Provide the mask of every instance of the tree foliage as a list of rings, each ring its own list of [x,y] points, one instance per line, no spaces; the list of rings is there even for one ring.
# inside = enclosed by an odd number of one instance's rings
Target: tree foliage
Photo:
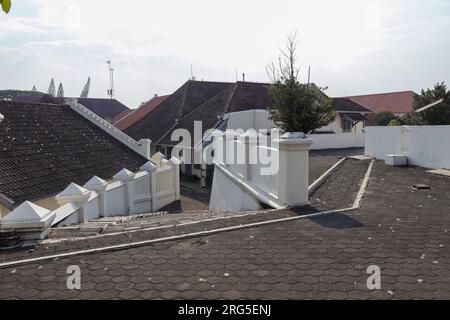
[[[269,94],[277,109],[271,112],[271,118],[276,125],[288,132],[298,132],[309,133],[332,122],[336,116],[331,100],[323,92],[324,88],[319,87],[313,84],[301,84],[298,79],[299,70],[296,66],[297,59],[296,55],[297,47],[296,32],[287,36],[286,50],[281,50],[281,54],[277,66],[273,63],[266,66],[266,70],[273,84],[269,87]]]
[[[11,6],[12,5],[11,0],[0,0],[0,3],[3,11],[7,14],[9,13]]]
[[[80,95],[80,98],[87,98],[89,94],[90,86],[90,77],[88,77],[88,79]]]
[[[389,121],[393,120],[398,118],[391,112],[387,111],[381,111],[383,112],[376,113],[374,118],[375,124],[375,125],[380,126],[386,126],[391,122]]]
[[[420,116],[424,125],[450,125],[450,92],[444,82],[434,84],[434,89],[428,89],[426,90],[422,89],[420,95],[414,94],[413,108],[416,110],[440,99],[443,99],[443,102],[428,109],[424,111],[420,112]]]
[[[64,91],[62,83],[60,83],[58,88],[57,97],[64,97]]]
[[[54,80],[52,77],[48,90],[48,92],[47,93],[52,96],[54,97],[56,94],[56,90]]]

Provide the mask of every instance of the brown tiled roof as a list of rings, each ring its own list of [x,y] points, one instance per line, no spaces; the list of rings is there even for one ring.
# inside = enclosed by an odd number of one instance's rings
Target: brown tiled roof
[[[332,104],[335,110],[340,113],[344,112],[355,112],[368,113],[372,113],[372,111],[364,107],[348,98],[332,98]]]
[[[24,94],[26,95],[19,95],[14,98],[14,101],[32,103],[45,103],[58,104],[62,104],[65,102],[64,98],[60,97],[54,97],[48,94],[40,95],[37,94],[33,95],[28,95]]]
[[[136,109],[134,110],[129,110],[126,114],[122,113],[114,119],[114,125],[121,130],[125,130],[138,121],[144,117],[152,111],[168,98],[171,95],[166,95],[164,96],[158,96],[153,98]]]
[[[127,109],[129,110],[125,110],[113,118],[112,123],[115,124],[120,120],[131,113],[135,111],[137,109]]]
[[[136,170],[147,161],[142,157],[65,105],[45,104],[35,104],[6,101],[0,101],[0,113],[4,115],[4,119],[0,124],[0,198],[7,198],[13,201],[12,205],[16,205],[26,200],[35,200],[53,195],[61,191],[72,182],[83,184],[95,175],[108,180],[121,169],[125,167],[131,170]]]
[[[274,104],[268,93],[269,84],[265,83],[237,82],[231,85],[219,94],[183,118],[177,125],[173,127],[159,140],[154,143],[169,145],[174,145],[178,142],[171,142],[171,134],[175,129],[182,128],[189,130],[193,138],[194,136],[194,121],[202,121],[202,129],[203,133],[208,129],[214,128],[219,122],[218,117],[227,113],[258,109],[275,109]],[[371,111],[348,99],[342,98],[333,99],[333,105],[338,112],[358,112],[369,113]]]
[[[78,102],[96,114],[104,119],[112,119],[119,114],[124,111],[130,109],[124,105],[116,99],[102,98],[79,98]]]
[[[404,91],[400,92],[385,93],[364,95],[362,95],[345,97],[367,108],[376,113],[384,111],[389,111],[393,113],[410,113],[413,109],[413,101],[414,91]]]
[[[163,137],[161,140],[154,142],[157,143],[171,145],[178,144],[171,141],[171,135],[172,131],[178,128],[183,128],[189,130],[193,138],[194,136],[194,121],[202,121],[202,127],[203,133],[208,129],[214,128],[219,121],[217,116],[221,116],[226,113],[243,111],[257,109],[270,109],[274,108],[273,102],[268,94],[268,90],[269,84],[261,83],[239,82],[230,85],[223,91],[184,117],[176,126],[171,128]]]
[[[104,119],[112,119],[117,116],[121,113],[130,109],[117,100],[108,98],[76,98],[80,104],[81,104]],[[15,97],[14,101],[20,102],[33,103],[42,103],[61,104],[65,104],[65,98],[61,97],[54,97],[50,95],[46,94],[44,95],[20,95]]]
[[[195,109],[222,91],[232,83],[197,81],[191,80],[187,82],[151,112],[128,128],[123,131],[137,140],[144,138],[150,138],[153,142],[157,141],[173,127],[176,119],[181,119]]]

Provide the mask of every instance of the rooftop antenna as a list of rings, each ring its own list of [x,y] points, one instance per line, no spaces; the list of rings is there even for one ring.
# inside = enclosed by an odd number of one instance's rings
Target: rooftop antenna
[[[107,90],[107,93],[111,100],[114,96],[114,75],[113,77],[114,70],[111,66],[111,62],[109,59],[106,63],[108,64],[108,68],[110,80],[110,89]]]
[[[245,82],[245,73],[242,74],[243,82]]]
[[[309,65],[308,70],[308,75],[307,86],[309,87],[310,82],[310,78],[311,68]]]
[[[191,78],[189,79],[194,80],[195,80],[195,76],[193,74],[193,67],[191,63]]]

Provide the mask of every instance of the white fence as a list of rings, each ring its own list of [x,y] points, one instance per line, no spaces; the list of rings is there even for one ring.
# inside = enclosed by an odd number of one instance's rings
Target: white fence
[[[303,134],[286,133],[271,143],[271,147],[266,146],[267,136],[259,135],[249,132],[241,135],[231,132],[226,132],[215,140],[215,152],[214,161],[215,169],[210,204],[210,211],[224,211],[255,210],[261,207],[262,203],[277,208],[283,208],[288,206],[303,205],[308,201],[308,151],[313,140],[304,138]]]
[[[436,169],[443,168],[450,169],[450,126],[401,126],[397,127],[365,127],[365,154],[385,161],[388,154],[402,155],[406,156],[409,164]]]
[[[95,176],[82,187],[73,182],[62,192],[55,197],[61,207],[51,212],[44,208],[27,201],[0,220],[0,228],[14,228],[23,239],[42,239],[46,237],[51,226],[61,227],[91,221],[106,216],[122,216],[156,211],[173,202],[180,199],[179,171],[180,161],[174,157],[160,167],[149,161],[141,167],[141,171],[134,173],[124,168],[116,174],[113,182],[107,182]]]
[[[311,150],[331,149],[364,147],[364,133],[358,133],[350,132],[348,133],[324,134],[311,134],[307,136],[313,140]]]

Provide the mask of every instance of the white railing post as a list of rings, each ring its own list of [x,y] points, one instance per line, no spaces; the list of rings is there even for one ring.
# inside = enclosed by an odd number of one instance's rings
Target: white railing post
[[[71,183],[65,190],[58,194],[55,198],[59,205],[62,206],[68,203],[73,202],[77,204],[80,208],[78,218],[78,223],[84,223],[88,221],[86,213],[86,205],[91,193],[92,192],[74,183]]]
[[[245,151],[245,155],[242,175],[245,180],[251,180],[251,165],[257,164],[257,150],[258,138],[259,136],[257,132],[253,130],[249,130],[240,136],[241,141],[244,145]]]
[[[171,162],[169,163],[173,166],[174,174],[174,179],[175,195],[175,199],[176,201],[180,200],[180,166],[181,162],[178,158],[174,157],[172,157],[169,161]]]
[[[150,175],[150,184],[151,202],[152,204],[151,211],[155,212],[158,208],[157,190],[156,181],[157,183],[156,173],[158,168],[157,167],[153,162],[149,161],[143,165],[140,169],[149,173]]]
[[[99,198],[98,196],[99,206],[99,216],[102,217],[106,216],[106,193],[105,193],[108,183],[104,180],[96,176],[95,176],[89,180],[84,186],[87,190],[91,191],[95,191],[98,192]]]
[[[289,133],[289,132],[282,135],[279,139],[275,139],[274,142],[279,146],[279,156],[278,185],[278,194],[280,202],[287,206],[291,206],[304,205],[308,203],[308,190],[309,168],[309,150],[312,144],[312,139],[306,138],[303,133]]]
[[[125,186],[125,197],[124,195],[125,203],[125,208],[127,208],[127,214],[131,214],[133,212],[134,206],[134,202],[133,198],[134,194],[134,185],[133,181],[135,174],[125,168],[121,170],[118,173],[112,177],[116,180],[117,180],[121,181]]]

